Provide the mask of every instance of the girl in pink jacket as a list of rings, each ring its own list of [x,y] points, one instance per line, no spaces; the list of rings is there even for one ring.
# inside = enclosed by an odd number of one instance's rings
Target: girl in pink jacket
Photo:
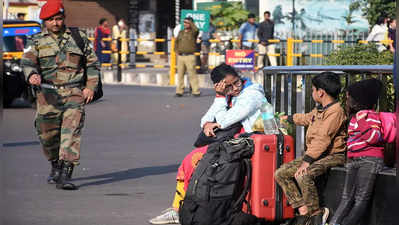
[[[348,160],[346,166],[347,171],[343,193],[340,204],[329,224],[332,225],[355,225],[359,223],[371,199],[375,181],[378,174],[384,166],[383,159],[384,142],[382,137],[381,126],[382,124],[378,113],[374,110],[378,101],[382,86],[381,80],[373,79],[368,79],[350,85],[347,90],[347,95],[346,110],[349,115],[350,121],[348,128],[347,153]]]

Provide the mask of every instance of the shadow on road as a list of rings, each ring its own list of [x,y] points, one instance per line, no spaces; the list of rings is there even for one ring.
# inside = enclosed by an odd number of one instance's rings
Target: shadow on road
[[[71,181],[94,180],[99,180],[97,181],[93,181],[85,183],[78,185],[79,188],[87,186],[102,185],[131,179],[135,179],[147,176],[165,174],[173,172],[177,172],[179,164],[174,164],[170,165],[160,166],[148,167],[136,168],[115,172],[101,175],[85,177],[77,178]]]

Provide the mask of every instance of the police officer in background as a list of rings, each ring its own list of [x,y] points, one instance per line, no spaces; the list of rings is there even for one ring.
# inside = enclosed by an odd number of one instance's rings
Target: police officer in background
[[[176,97],[182,97],[184,92],[184,75],[187,70],[188,76],[190,84],[192,88],[191,94],[195,97],[199,97],[200,95],[198,76],[196,73],[196,58],[194,54],[197,49],[196,43],[199,31],[191,17],[188,17],[183,20],[184,29],[179,31],[175,44],[175,50],[177,54],[177,62],[178,80],[176,88]]]
[[[85,115],[84,105],[91,101],[98,84],[99,63],[86,35],[82,32],[78,31],[85,47],[82,52],[72,35],[71,29],[67,28],[64,23],[65,18],[63,5],[60,0],[49,1],[41,8],[40,17],[43,21],[43,30],[29,39],[21,61],[27,81],[37,89],[37,108],[35,126],[45,155],[51,164],[50,174],[47,179],[48,183],[55,183],[57,189],[76,190],[76,186],[70,182],[74,166],[79,165],[81,136]],[[83,76],[86,69],[87,79]]]

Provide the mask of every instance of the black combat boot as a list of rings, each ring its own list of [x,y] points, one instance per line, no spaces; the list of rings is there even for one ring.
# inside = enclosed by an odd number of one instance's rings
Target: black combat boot
[[[60,166],[58,160],[52,160],[51,162],[50,160],[51,166],[51,170],[49,175],[47,179],[47,182],[50,184],[55,184],[56,182],[59,177],[60,173]]]
[[[57,179],[56,187],[57,189],[70,190],[75,190],[78,188],[74,184],[69,182],[72,175],[73,167],[73,163],[60,160],[61,164],[61,171],[58,181]]]

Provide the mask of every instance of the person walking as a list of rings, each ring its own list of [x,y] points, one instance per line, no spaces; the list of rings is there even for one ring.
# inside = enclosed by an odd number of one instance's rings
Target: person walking
[[[118,39],[126,39],[127,37],[127,29],[126,24],[123,18],[118,18],[117,20],[117,24],[113,26],[112,31],[112,36],[113,40],[112,45],[113,45],[112,50],[114,51],[113,56],[113,63],[117,65],[118,59],[118,53],[117,51],[127,52],[128,50],[128,46],[127,41],[121,41],[121,49],[118,49]],[[121,55],[121,63],[125,63],[127,59],[127,54],[125,53]]]
[[[367,38],[367,41],[370,42],[376,42],[378,52],[381,52],[387,50],[386,46],[379,41],[381,41],[386,40],[388,36],[388,25],[387,27],[388,18],[384,16],[380,16],[377,20],[377,22],[373,27]]]
[[[82,129],[84,125],[85,111],[84,105],[91,101],[98,84],[98,75],[99,71],[97,58],[85,33],[76,29],[68,28],[65,25],[64,7],[60,1],[49,1],[41,7],[40,16],[44,26],[42,32],[29,38],[21,61],[27,82],[37,88],[37,109],[35,123],[36,129],[44,154],[52,166],[47,182],[56,185],[56,189],[76,190],[76,186],[70,182],[74,166],[79,165],[80,155],[80,148]],[[80,42],[84,43],[83,52],[80,46]],[[79,42],[77,35],[80,35]]]
[[[258,53],[259,53],[257,65],[258,69],[262,69],[264,65],[264,60],[266,52],[267,53],[269,60],[270,64],[273,66],[277,66],[276,56],[270,54],[275,54],[275,45],[269,42],[270,39],[271,41],[274,37],[274,22],[270,19],[270,15],[271,15],[269,11],[265,11],[264,14],[264,20],[263,22],[259,24],[259,26],[257,34],[260,41],[258,45]]]
[[[251,13],[248,16],[248,20],[240,26],[239,31],[240,34],[239,37],[240,42],[238,42],[239,48],[247,50],[251,50],[254,49],[254,43],[248,40],[255,40],[256,36],[256,30],[258,27],[258,26],[255,21],[255,14]]]
[[[200,96],[198,76],[197,76],[195,67],[196,59],[194,54],[196,50],[196,43],[197,37],[199,33],[198,29],[195,25],[191,17],[184,18],[184,29],[180,31],[176,40],[175,45],[175,50],[177,54],[177,61],[178,79],[176,89],[176,97],[182,97],[184,92],[184,75],[187,69],[190,85],[192,89],[192,94],[195,98]]]
[[[101,18],[99,22],[99,26],[96,28],[95,33],[94,49],[100,63],[109,63],[110,61],[110,54],[108,54],[102,53],[103,50],[110,50],[110,42],[108,41],[104,41],[103,38],[109,38],[111,33],[110,29],[109,28],[108,22],[105,18]]]

